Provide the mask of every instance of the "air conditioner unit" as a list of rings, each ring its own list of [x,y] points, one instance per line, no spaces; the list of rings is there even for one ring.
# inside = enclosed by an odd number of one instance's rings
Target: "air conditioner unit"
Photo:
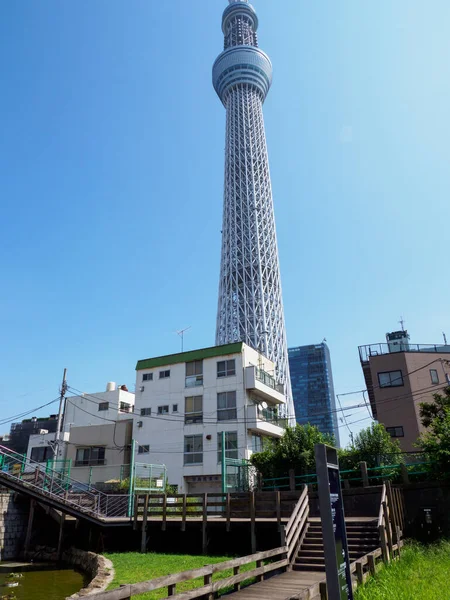
[[[141,386],[140,388],[140,392],[143,392],[145,390],[145,386]]]
[[[137,423],[137,427],[140,428],[144,427],[143,426],[143,422],[142,421],[138,421]]]

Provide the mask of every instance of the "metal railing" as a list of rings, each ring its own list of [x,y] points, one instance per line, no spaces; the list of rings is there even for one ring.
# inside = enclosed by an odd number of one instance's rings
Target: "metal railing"
[[[63,504],[75,511],[100,520],[115,518],[126,518],[128,514],[128,506],[129,498],[127,494],[117,495],[106,494],[68,476],[63,472],[48,468],[43,468],[41,464],[17,454],[7,448],[0,446],[0,483],[8,487],[8,483],[15,484],[15,488],[20,487],[24,493],[28,491],[38,495],[46,502],[53,500],[59,505]]]
[[[255,375],[257,380],[274,390],[284,394],[284,388],[283,384],[278,384],[273,376],[268,373],[262,369],[257,367],[255,370]]]
[[[433,475],[435,463],[426,460],[420,459],[417,461],[412,461],[407,464],[405,463],[392,464],[366,468],[366,474],[369,485],[378,485],[388,480],[394,483],[409,483],[410,480],[419,481],[430,479]],[[317,475],[313,473],[291,477],[288,476],[275,478],[266,478],[262,480],[262,491],[289,490],[301,489],[303,485],[313,486],[317,484]],[[343,486],[365,486],[365,476],[360,466],[354,469],[340,470],[341,480]]]
[[[370,357],[374,356],[397,353],[400,352],[413,352],[436,353],[450,353],[450,345],[428,344],[418,344],[402,343],[394,345],[393,343],[379,343],[377,344],[373,344],[361,346],[358,347],[361,362],[367,362]]]

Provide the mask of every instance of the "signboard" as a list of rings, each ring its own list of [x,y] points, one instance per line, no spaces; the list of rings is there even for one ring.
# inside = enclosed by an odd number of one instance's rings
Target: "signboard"
[[[350,569],[350,560],[349,556],[345,523],[345,518],[337,454],[337,450],[323,444],[315,445],[316,466],[319,494],[320,514],[322,525],[328,595],[329,600],[353,600],[353,594]]]

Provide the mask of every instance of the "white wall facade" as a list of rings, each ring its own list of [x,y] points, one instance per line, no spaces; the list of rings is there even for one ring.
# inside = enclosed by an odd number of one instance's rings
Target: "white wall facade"
[[[181,362],[171,363],[174,357],[162,357],[158,363],[168,362],[154,367],[141,369],[138,362],[136,385],[135,417],[133,436],[139,446],[149,446],[149,453],[136,453],[135,458],[138,463],[166,464],[169,484],[177,485],[180,492],[220,491],[221,481],[221,465],[218,459],[219,437],[222,431],[237,432],[238,459],[249,459],[252,452],[252,435],[280,437],[284,430],[280,427],[257,420],[256,403],[265,401],[274,406],[284,401],[283,395],[267,386],[263,386],[264,397],[257,389],[246,389],[246,368],[254,366],[268,373],[274,373],[274,364],[256,351],[242,343],[242,351],[203,358],[203,385],[186,388],[186,364],[192,356],[201,356],[202,351],[180,354],[177,359],[186,358]],[[217,393],[236,391],[236,419],[219,422],[217,414]],[[185,464],[185,436],[201,434],[203,443],[203,458],[200,464]],[[191,396],[203,396],[203,423],[185,424],[185,398]],[[235,375],[218,378],[217,362],[235,359]],[[169,406],[169,414],[158,414],[158,406]],[[151,409],[151,416],[140,416],[141,409]],[[159,373],[170,369],[170,377],[161,379]],[[153,373],[153,381],[144,381],[143,376]]]
[[[108,422],[130,419],[130,415],[133,411],[135,395],[132,393],[119,388],[112,391],[108,391],[71,397],[68,397],[65,404],[65,411],[63,423],[63,431],[68,432],[73,427],[78,427],[92,425],[102,425]],[[99,405],[104,402],[108,402],[109,406],[108,410],[99,410]],[[122,402],[129,408],[128,412],[120,411],[120,406]]]

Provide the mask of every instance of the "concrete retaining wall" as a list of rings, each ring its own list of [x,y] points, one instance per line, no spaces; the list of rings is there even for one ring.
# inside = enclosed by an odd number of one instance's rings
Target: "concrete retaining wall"
[[[17,558],[23,548],[26,533],[27,521],[27,505],[22,501],[14,500],[14,495],[9,493],[2,493],[0,496],[0,561],[7,560],[11,560]]]
[[[112,562],[104,556],[89,552],[72,548],[62,553],[62,562],[87,574],[91,580],[88,586],[67,598],[65,600],[74,600],[88,595],[94,593],[105,591],[114,578],[114,571]],[[30,560],[53,563],[59,562],[56,549],[43,546],[36,546],[34,550],[26,554],[26,560]]]

